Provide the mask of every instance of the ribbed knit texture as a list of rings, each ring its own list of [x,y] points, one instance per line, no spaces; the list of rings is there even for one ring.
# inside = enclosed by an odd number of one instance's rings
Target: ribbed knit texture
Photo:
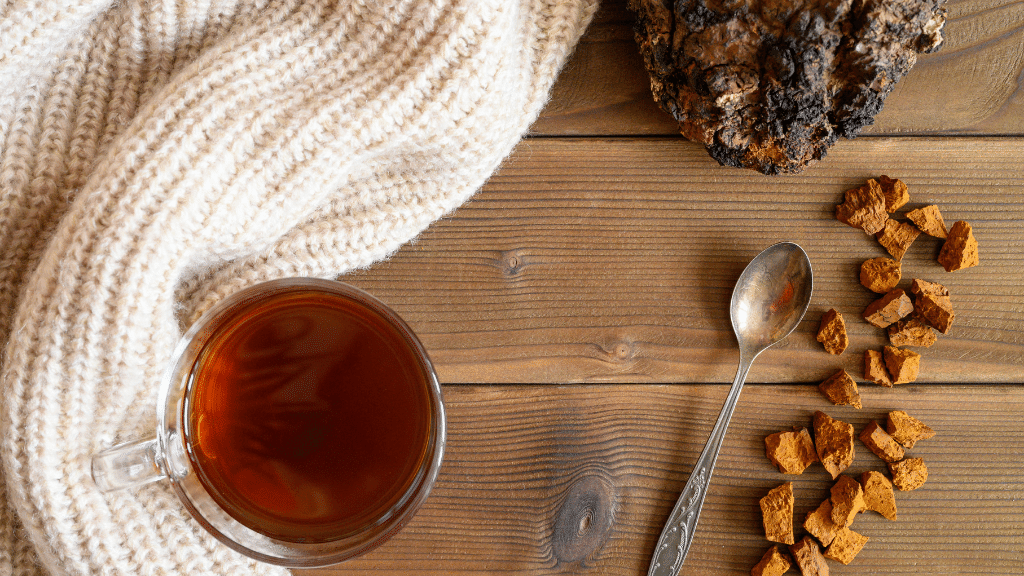
[[[5,346],[0,376],[2,464],[0,507],[0,576],[48,573],[124,575],[285,573],[248,560],[212,540],[185,512],[165,482],[103,496],[89,473],[91,454],[122,441],[153,434],[159,381],[178,336],[197,315],[227,294],[262,280],[293,275],[332,277],[383,258],[477,191],[538,115],[558,70],[594,12],[596,0],[0,0],[0,341]]]

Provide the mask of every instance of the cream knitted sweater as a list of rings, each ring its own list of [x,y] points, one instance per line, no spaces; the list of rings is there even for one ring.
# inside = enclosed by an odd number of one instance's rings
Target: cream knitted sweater
[[[3,344],[0,499],[0,575],[46,573],[129,575],[283,573],[249,561],[209,538],[186,514],[164,482],[105,496],[96,490],[89,473],[90,455],[121,441],[151,434],[154,428],[158,380],[183,327],[222,296],[259,280],[295,275],[331,277],[385,257],[476,191],[536,118],[559,68],[595,10],[594,0],[0,0],[0,340]]]

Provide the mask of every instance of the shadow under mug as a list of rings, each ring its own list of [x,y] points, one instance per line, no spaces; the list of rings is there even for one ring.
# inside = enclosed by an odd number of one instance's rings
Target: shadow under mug
[[[387,306],[363,291],[339,282],[307,278],[289,278],[262,283],[231,295],[207,311],[180,340],[162,385],[155,438],[118,445],[93,456],[92,478],[104,492],[167,478],[190,515],[215,537],[234,550],[261,561],[295,568],[332,565],[377,547],[401,529],[425,501],[435,481],[442,460],[446,438],[446,422],[440,386],[424,348],[409,327]]]

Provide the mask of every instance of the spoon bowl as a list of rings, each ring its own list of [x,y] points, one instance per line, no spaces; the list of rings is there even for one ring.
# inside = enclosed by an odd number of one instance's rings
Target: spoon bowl
[[[746,346],[748,352],[759,352],[784,338],[793,331],[802,319],[810,300],[813,286],[811,265],[806,253],[796,243],[782,242],[773,245],[761,252],[745,269],[737,281],[731,299],[730,310],[731,322],[742,352]]]
[[[801,321],[809,305],[813,289],[813,277],[810,262],[802,248],[790,241],[769,246],[750,262],[735,285],[730,304],[730,318],[740,348],[739,366],[725,403],[707,443],[662,531],[649,567],[648,576],[677,576],[690,547],[712,473],[751,363],[764,350],[788,336]]]

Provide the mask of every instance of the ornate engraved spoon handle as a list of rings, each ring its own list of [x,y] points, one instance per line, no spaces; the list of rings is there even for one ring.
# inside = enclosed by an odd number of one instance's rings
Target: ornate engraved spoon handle
[[[753,357],[741,351],[740,365],[724,406],[705,446],[664,527],[655,549],[647,576],[677,576],[690,547],[715,464]]]

